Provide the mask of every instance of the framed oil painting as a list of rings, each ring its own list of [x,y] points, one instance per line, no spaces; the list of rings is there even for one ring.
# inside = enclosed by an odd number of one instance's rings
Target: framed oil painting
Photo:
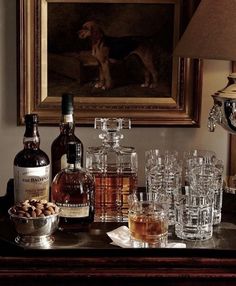
[[[199,126],[202,78],[201,62],[198,60],[184,59],[172,56],[173,50],[198,4],[200,0],[191,0],[187,1],[179,0],[92,0],[18,0],[18,9],[18,123],[22,125],[24,115],[31,112],[38,113],[42,125],[58,125],[60,115],[61,95],[66,92],[74,93],[75,109],[75,121],[81,125],[92,125],[95,117],[130,117],[133,126]]]

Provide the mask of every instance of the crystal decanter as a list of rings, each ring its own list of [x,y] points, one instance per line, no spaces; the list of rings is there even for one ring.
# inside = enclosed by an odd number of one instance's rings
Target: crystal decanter
[[[127,221],[128,207],[128,195],[136,191],[137,185],[137,153],[133,147],[125,147],[120,145],[120,140],[124,137],[120,132],[121,129],[131,129],[131,120],[124,118],[95,118],[95,129],[99,129],[102,131],[99,137],[102,141],[102,145],[98,147],[89,147],[86,154],[86,167],[89,172],[92,173],[95,179],[95,221],[101,221],[105,222],[110,221],[119,221],[117,222]]]

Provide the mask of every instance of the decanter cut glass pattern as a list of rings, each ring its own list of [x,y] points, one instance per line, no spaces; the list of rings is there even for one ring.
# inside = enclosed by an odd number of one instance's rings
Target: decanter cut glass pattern
[[[102,145],[99,147],[89,147],[86,156],[86,167],[89,172],[92,173],[95,179],[95,221],[127,221],[128,209],[128,195],[136,191],[137,185],[137,153],[133,147],[125,147],[120,145],[120,140],[124,137],[120,132],[121,129],[131,129],[131,123],[129,119],[117,118],[95,118],[95,129],[99,129],[103,132],[99,136],[102,141]]]

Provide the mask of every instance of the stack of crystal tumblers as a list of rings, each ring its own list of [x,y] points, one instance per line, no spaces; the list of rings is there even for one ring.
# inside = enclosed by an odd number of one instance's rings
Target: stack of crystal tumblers
[[[180,155],[178,151],[153,149],[145,152],[145,165],[146,187],[147,192],[155,193],[158,201],[167,203],[169,208],[168,219],[169,226],[174,226],[176,236],[181,239],[192,240],[205,240],[211,238],[213,234],[213,226],[221,223],[221,214],[223,190],[223,162],[219,160],[214,152],[205,150],[191,150]]]

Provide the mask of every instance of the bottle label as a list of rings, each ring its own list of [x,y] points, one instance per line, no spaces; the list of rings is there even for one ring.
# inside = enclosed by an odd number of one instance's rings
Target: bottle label
[[[77,218],[88,217],[89,215],[89,206],[86,204],[80,205],[82,204],[65,204],[56,202],[56,204],[61,210],[60,215],[61,217],[72,218]]]
[[[63,154],[61,157],[60,164],[61,162],[61,167],[60,165],[61,169],[62,169],[66,168],[68,164],[67,163],[67,154]]]
[[[73,122],[73,114],[64,114],[63,117],[63,121],[64,123]]]
[[[15,202],[26,201],[24,200],[31,199],[42,199],[49,200],[49,179],[50,165],[46,165],[48,166],[38,167],[22,167],[14,166],[14,188]]]

